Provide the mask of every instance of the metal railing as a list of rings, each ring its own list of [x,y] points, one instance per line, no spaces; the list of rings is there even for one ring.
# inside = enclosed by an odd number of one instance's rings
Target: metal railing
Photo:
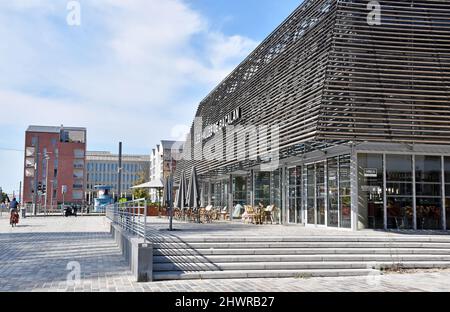
[[[147,241],[146,229],[147,221],[147,200],[143,199],[136,200],[122,203],[117,203],[110,205],[106,206],[106,217],[122,229],[133,235],[144,238],[145,242]]]

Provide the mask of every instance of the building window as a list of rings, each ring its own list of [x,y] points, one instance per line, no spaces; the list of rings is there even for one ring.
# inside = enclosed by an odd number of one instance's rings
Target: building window
[[[80,149],[75,149],[74,152],[74,157],[77,158],[84,158],[84,150]]]
[[[33,168],[26,168],[25,171],[25,176],[28,177],[34,177],[35,173],[35,169]]]
[[[351,155],[345,155],[339,157],[339,190],[340,218],[341,216],[340,225],[343,228],[351,228],[351,192],[350,173]]]
[[[33,147],[26,147],[26,157],[34,157],[35,155],[35,148]]]
[[[61,139],[60,137],[61,142],[70,143],[85,143],[85,131],[75,130],[62,130],[61,133]]]
[[[310,224],[315,224],[315,203],[316,205],[315,196],[315,184],[316,186],[315,177],[315,166],[316,165],[312,164],[306,167],[306,193],[307,198],[306,202],[307,208],[306,206],[307,214],[307,223]]]
[[[235,206],[239,204],[241,205],[245,205],[246,204],[247,192],[247,177],[237,176],[233,178],[233,185],[232,189],[233,195],[233,206]]]
[[[418,229],[429,229],[433,230],[442,229],[442,183],[441,185],[442,176],[441,157],[437,156],[415,156],[415,163],[416,189],[416,204],[417,226]]]
[[[358,174],[359,196],[359,215],[365,219],[363,220],[364,226],[373,229],[384,229],[384,194],[383,190],[384,186],[383,176],[384,178],[383,155],[377,154],[358,154]]]
[[[73,200],[82,200],[83,198],[83,192],[81,191],[76,190],[78,191],[73,191],[72,196]]]
[[[327,225],[331,227],[339,227],[339,197],[338,170],[339,158],[337,157],[327,159],[327,175],[328,197],[328,206]]]
[[[288,168],[288,197],[287,201],[288,207],[288,217],[289,223],[302,223],[302,167],[297,167],[293,168]]]
[[[326,163],[323,162],[316,164],[316,189],[317,193],[316,198],[316,208],[317,224],[321,225],[325,225],[325,201],[326,197],[325,178],[325,164]]]
[[[413,170],[412,165],[412,156],[408,155],[386,155],[386,174],[387,186],[386,190],[387,202],[387,225],[388,229],[413,229],[413,195],[412,174]]]
[[[445,197],[446,217],[446,222],[447,230],[449,230],[450,228],[450,157],[445,157],[444,159],[445,167],[444,165],[445,179]]]
[[[266,206],[270,204],[270,172],[256,172],[255,175],[255,201],[254,206],[259,205],[260,203]]]

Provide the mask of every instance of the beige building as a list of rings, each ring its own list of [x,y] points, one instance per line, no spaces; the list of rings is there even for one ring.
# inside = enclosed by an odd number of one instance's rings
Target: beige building
[[[150,158],[150,182],[163,181],[165,177],[169,176],[171,173],[175,173],[177,162],[181,155],[184,142],[178,141],[174,141],[162,140],[152,151]],[[157,190],[154,189],[150,191],[151,200],[155,202],[159,202],[159,195]]]
[[[90,198],[95,192],[95,186],[98,185],[112,186],[112,192],[117,194],[118,190],[118,156],[119,155],[104,151],[88,151],[86,156],[87,170],[87,197]],[[147,155],[123,155],[122,158],[122,181],[121,190],[123,195],[132,193],[131,187],[135,185],[141,174],[144,174],[144,179],[148,181],[149,177],[150,157]]]

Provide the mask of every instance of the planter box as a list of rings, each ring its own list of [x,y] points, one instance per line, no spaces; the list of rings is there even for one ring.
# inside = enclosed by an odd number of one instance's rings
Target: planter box
[[[148,206],[147,209],[147,216],[150,216],[155,217],[159,216],[159,211],[160,207],[158,206]],[[144,208],[127,208],[128,212],[138,214],[136,213],[142,214],[146,213]],[[163,209],[165,212],[165,209],[161,208],[161,215],[164,215],[163,212],[164,214]]]

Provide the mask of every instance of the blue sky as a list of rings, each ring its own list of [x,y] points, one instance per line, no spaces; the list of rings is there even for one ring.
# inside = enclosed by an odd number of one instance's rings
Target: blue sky
[[[2,114],[0,120],[0,186],[9,192],[17,191],[23,175],[24,132],[29,124],[80,126],[88,127],[88,150],[116,150],[120,139],[124,142],[124,152],[147,154],[160,139],[180,139],[192,121],[198,103],[303,1],[296,0],[81,0],[81,26],[71,27],[66,22],[68,0],[0,0],[0,104]]]

